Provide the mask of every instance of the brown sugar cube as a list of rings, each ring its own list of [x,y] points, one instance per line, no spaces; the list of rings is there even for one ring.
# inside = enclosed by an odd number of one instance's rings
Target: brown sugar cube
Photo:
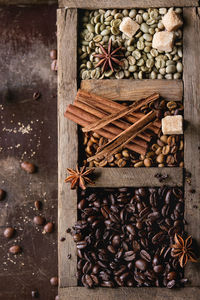
[[[183,22],[178,14],[173,10],[169,10],[167,14],[165,14],[162,20],[163,25],[165,26],[166,30],[170,32],[173,31],[177,30],[179,28],[183,25]]]
[[[163,32],[156,32],[153,37],[152,46],[154,48],[160,51],[164,51],[168,52],[172,51],[173,47],[174,38],[174,34],[171,32],[165,31],[161,31]]]
[[[130,38],[132,38],[138,30],[140,27],[138,23],[133,20],[129,17],[124,17],[122,21],[119,28],[121,32],[122,32]]]
[[[164,135],[182,134],[183,134],[183,119],[182,115],[176,115],[172,116],[166,116],[166,117],[162,119],[162,131]]]

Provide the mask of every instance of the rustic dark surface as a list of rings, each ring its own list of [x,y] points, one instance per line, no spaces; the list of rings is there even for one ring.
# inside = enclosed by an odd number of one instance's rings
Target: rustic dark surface
[[[50,285],[49,279],[57,274],[57,149],[56,76],[50,69],[49,51],[56,47],[56,5],[51,6],[23,7],[0,7],[0,14],[0,187],[7,192],[6,200],[0,202],[0,300],[12,300],[17,299],[24,300],[32,299],[31,291],[38,289],[41,299],[48,300],[54,299],[58,289]],[[46,220],[55,222],[55,229],[53,233],[47,234],[42,234],[43,229],[33,225],[32,218],[38,214],[45,216]],[[32,161],[38,168],[38,172],[34,174],[27,174],[19,168],[22,160]],[[16,235],[8,241],[2,234],[6,226],[13,226],[16,230]],[[8,254],[8,249],[13,245],[20,245],[23,249],[22,253],[16,256]],[[39,214],[34,208],[34,200],[41,200],[43,207]],[[32,100],[32,94],[37,91],[41,92],[42,97],[36,101]]]

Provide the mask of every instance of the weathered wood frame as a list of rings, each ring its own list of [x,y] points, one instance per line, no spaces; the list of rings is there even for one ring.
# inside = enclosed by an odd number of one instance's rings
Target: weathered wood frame
[[[179,290],[171,290],[159,288],[129,288],[88,290],[77,286],[77,280],[75,276],[77,259],[75,245],[69,234],[65,242],[60,242],[60,238],[64,236],[67,228],[72,226],[76,220],[77,214],[77,195],[75,191],[71,191],[68,185],[64,185],[65,172],[67,167],[74,167],[78,160],[78,139],[77,126],[63,117],[67,105],[73,102],[77,89],[77,26],[78,8],[88,8],[93,9],[101,7],[111,7],[130,8],[130,2],[132,7],[167,6],[194,6],[187,8],[183,8],[185,22],[184,33],[183,59],[184,67],[183,82],[176,83],[179,87],[175,93],[177,100],[182,94],[182,83],[184,87],[184,116],[186,123],[184,138],[185,150],[184,158],[186,171],[191,173],[191,179],[183,180],[183,170],[179,168],[159,168],[159,172],[167,173],[171,176],[166,184],[184,186],[185,194],[185,217],[188,223],[186,229],[196,240],[200,245],[200,216],[199,203],[200,187],[198,183],[200,179],[200,161],[199,157],[200,135],[200,105],[198,99],[200,93],[198,68],[200,64],[200,39],[199,32],[200,26],[198,1],[177,1],[169,0],[164,4],[163,0],[148,1],[144,0],[104,1],[81,1],[59,0],[60,7],[69,7],[57,9],[58,29],[58,64],[59,68],[58,75],[58,175],[58,230],[59,264],[59,289],[60,299],[65,300],[81,299],[105,300],[132,299],[143,300],[147,298],[154,299],[189,299],[194,300],[200,297],[199,281],[200,271],[199,264],[189,264],[185,271],[186,275],[191,281],[190,286]],[[117,187],[117,178],[124,178],[119,186],[162,186],[153,176],[158,170],[157,168],[143,169],[115,169],[100,169],[96,171],[100,175],[96,182],[96,186],[111,186],[107,176],[116,178],[111,185]],[[169,81],[165,81],[161,83],[166,85],[170,94],[171,86]],[[67,256],[70,252],[72,258],[68,261]],[[191,189],[195,189],[196,193],[190,193]],[[151,82],[146,81],[146,87]],[[117,80],[112,84],[117,85]],[[134,93],[129,96],[134,98]]]

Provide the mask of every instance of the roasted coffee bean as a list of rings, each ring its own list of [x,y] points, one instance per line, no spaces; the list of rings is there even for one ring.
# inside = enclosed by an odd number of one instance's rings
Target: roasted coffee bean
[[[54,59],[51,64],[51,70],[57,72],[58,68],[57,61],[57,59]]]
[[[39,296],[39,292],[36,290],[32,291],[31,294],[32,298],[38,298]]]
[[[58,286],[58,277],[52,277],[50,280],[50,284],[53,286]]]
[[[83,210],[86,206],[86,201],[87,200],[83,199],[79,201],[81,202],[78,203],[78,209]]]
[[[40,210],[42,206],[42,202],[38,200],[37,199],[34,203],[34,206],[36,210]]]
[[[6,192],[2,189],[0,189],[0,201],[4,200],[6,195]]]
[[[171,289],[172,288],[175,286],[176,282],[175,280],[172,280],[167,283],[167,288]]]
[[[127,231],[134,236],[135,234],[135,230],[133,225],[130,224],[126,226]]]
[[[15,232],[15,229],[11,227],[9,227],[5,229],[3,235],[4,233],[4,237],[8,238],[12,238]]]
[[[54,229],[54,224],[52,222],[48,222],[44,227],[44,231],[47,233],[52,233]]]
[[[87,242],[85,241],[80,241],[76,243],[77,247],[77,249],[85,249],[83,248],[87,247]]]
[[[172,280],[176,280],[177,274],[175,271],[171,271],[173,272],[169,272],[167,275],[167,280],[171,281]]]
[[[50,51],[50,57],[52,60],[57,59],[57,49],[54,49]]]
[[[151,261],[151,257],[149,253],[145,250],[141,250],[140,253],[140,257],[148,262],[150,262]]]
[[[100,286],[104,287],[125,286],[167,286],[168,282],[174,280],[180,285],[180,279],[183,278],[182,271],[179,266],[177,260],[171,257],[171,245],[173,242],[174,233],[183,230],[183,195],[178,192],[173,193],[173,188],[169,188],[165,186],[158,188],[126,189],[121,191],[113,189],[98,190],[93,193],[89,190],[81,193],[81,200],[84,206],[80,205],[78,220],[72,230],[72,235],[77,245],[78,262],[77,267],[78,270],[77,277],[81,285],[88,287],[93,287]],[[177,272],[176,278],[168,277],[171,272]]]
[[[33,164],[29,162],[25,161],[21,163],[21,168],[26,172],[30,174],[31,174],[36,172],[36,166]]]
[[[136,261],[135,264],[135,265],[139,270],[144,271],[146,270],[148,265],[147,266],[147,262],[143,259],[140,259]]]
[[[12,254],[19,254],[22,250],[20,246],[16,245],[13,245],[15,246],[11,246],[9,249],[9,252]]]
[[[154,272],[157,273],[161,273],[163,270],[163,266],[161,265],[157,265],[153,267]]]
[[[35,216],[33,220],[34,224],[37,225],[41,226],[44,225],[45,221],[46,221],[44,217],[40,216]]]

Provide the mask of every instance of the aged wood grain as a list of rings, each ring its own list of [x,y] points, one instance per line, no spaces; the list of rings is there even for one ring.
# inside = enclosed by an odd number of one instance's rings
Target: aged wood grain
[[[59,266],[59,273],[60,287],[67,286],[77,286],[77,281],[75,276],[76,270],[77,258],[75,254],[75,245],[69,235],[65,242],[61,242],[60,238],[66,235],[65,230],[73,225],[76,220],[77,214],[77,196],[76,191],[72,191],[69,185],[65,184],[64,180],[66,176],[66,171],[67,167],[74,168],[78,160],[78,142],[77,125],[74,123],[64,119],[64,113],[67,105],[73,102],[77,91],[77,51],[77,9],[59,9],[57,12],[57,23],[58,45],[58,175],[58,244]],[[72,253],[72,258],[67,261],[67,255]]]
[[[183,186],[183,168],[95,168],[95,187],[142,187],[142,186],[146,187],[150,187],[166,185],[173,186]],[[161,183],[159,181],[155,176],[158,173],[163,174],[167,174],[168,178]]]
[[[105,96],[110,99],[119,101],[124,100],[129,101],[138,100],[149,96],[155,92],[158,92],[164,99],[169,100],[178,101],[182,100],[183,96],[183,84],[182,80],[124,80],[126,79],[118,80],[114,80],[82,80],[81,84],[81,88],[88,91],[88,92],[92,92],[97,94],[101,96]]]
[[[64,288],[59,290],[59,299],[64,300],[96,300],[147,300],[145,299],[152,300],[199,300],[200,294],[200,288],[187,287],[180,289],[174,289],[170,290],[166,288],[129,288],[131,287],[125,288],[119,288],[115,289],[105,288],[93,289],[89,289],[82,287],[75,288]]]
[[[183,59],[184,65],[184,72],[183,76],[184,80],[184,115],[186,124],[184,140],[185,141],[184,158],[186,171],[191,172],[191,185],[190,180],[186,180],[185,185],[185,217],[188,223],[186,229],[196,240],[200,247],[200,207],[199,203],[200,195],[200,75],[199,71],[200,61],[200,37],[199,33],[200,29],[200,8],[188,8],[184,10],[184,18],[186,24],[184,28],[184,39],[183,43],[184,47],[184,55]],[[200,263],[197,264],[188,264],[186,271],[186,275],[190,280],[193,286],[200,286]],[[195,190],[195,194],[191,194],[191,189]]]
[[[107,8],[133,8],[164,7],[170,7],[174,6],[178,7],[191,6],[198,6],[198,0],[167,0],[169,1],[161,0],[100,0],[102,1],[96,0],[59,0],[59,7],[80,8],[88,9]]]
[[[49,5],[57,3],[57,0],[0,0],[0,5],[32,5],[47,4]]]

